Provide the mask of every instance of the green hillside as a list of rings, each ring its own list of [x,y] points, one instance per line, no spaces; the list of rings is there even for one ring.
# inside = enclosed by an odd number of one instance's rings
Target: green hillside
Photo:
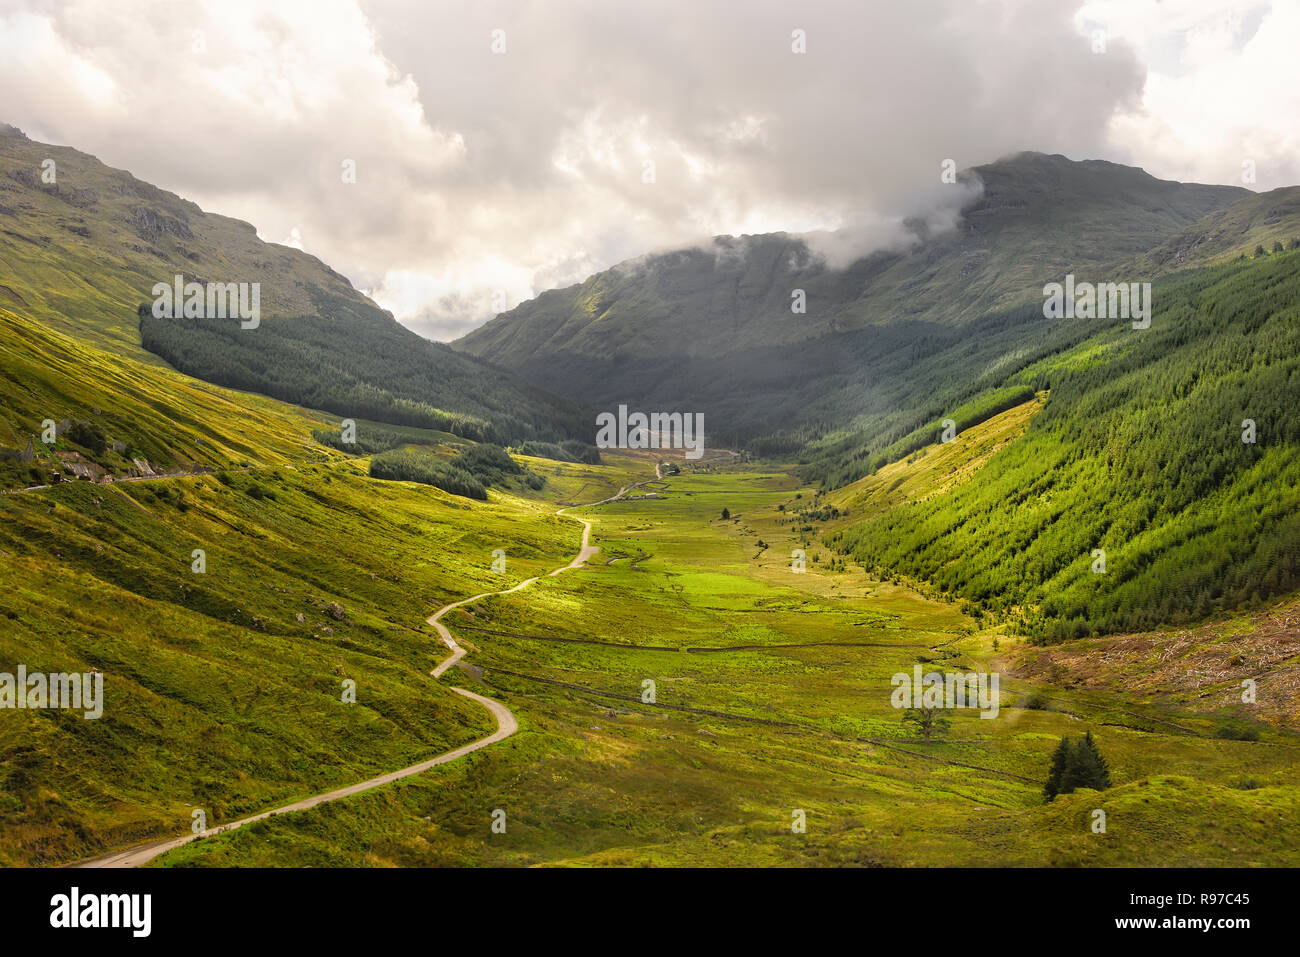
[[[126,476],[285,464],[293,460],[321,460],[329,451],[314,445],[311,427],[323,425],[319,417],[262,397],[238,393],[193,380],[159,365],[138,363],[50,329],[44,324],[0,307],[0,488],[11,488],[48,483],[56,472],[71,479],[70,465],[85,466],[92,474]],[[42,443],[43,423],[50,419],[59,427],[55,444]],[[84,423],[88,437],[72,432],[72,423]]]
[[[213,824],[423,760],[491,731],[491,717],[426,675],[447,652],[423,621],[433,607],[474,591],[490,576],[494,548],[510,547],[510,583],[566,560],[576,538],[575,525],[543,516],[512,500],[473,503],[422,486],[377,482],[344,465],[278,468],[103,487],[77,482],[46,491],[0,496],[0,562],[7,586],[0,602],[0,671],[103,671],[105,715],[95,722],[61,711],[7,711],[0,725],[0,860],[8,864],[59,863],[139,840],[189,831],[191,807],[204,809]],[[207,553],[204,574],[191,570],[194,548]],[[356,704],[341,698],[345,679],[356,681]]]
[[[944,494],[891,509],[832,535],[831,544],[872,570],[927,579],[943,593],[967,599],[983,610],[1017,617],[1021,630],[1043,638],[1064,638],[1198,620],[1223,609],[1254,605],[1300,586],[1300,432],[1294,411],[1300,394],[1300,250],[1180,274],[1156,284],[1151,329],[1134,331],[1126,323],[1100,321],[1089,339],[1011,374],[1002,384],[1052,390],[1024,437],[990,459],[975,480]],[[1105,550],[1105,573],[1094,572],[1094,548]],[[1247,419],[1253,423],[1252,442],[1243,441]]]
[[[1240,256],[1254,256],[1259,246],[1270,253],[1279,244],[1289,249],[1300,247],[1300,187],[1285,187],[1243,199],[1227,208],[1211,214],[1157,246],[1132,260],[1131,269],[1135,274],[1159,275],[1175,271],[1203,266]]]

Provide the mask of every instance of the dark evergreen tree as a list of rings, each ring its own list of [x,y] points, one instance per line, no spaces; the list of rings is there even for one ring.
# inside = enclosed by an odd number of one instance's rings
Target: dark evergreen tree
[[[1080,747],[1087,753],[1086,765],[1090,768],[1091,783],[1081,785],[1098,790],[1105,790],[1111,786],[1111,780],[1108,765],[1097,746],[1091,731],[1087,731]]]
[[[1064,767],[1061,772],[1057,793],[1066,794],[1072,793],[1081,787],[1096,790],[1104,790],[1110,787],[1110,778],[1106,763],[1098,750],[1089,731],[1082,740],[1069,743]]]
[[[1071,750],[1069,736],[1062,738],[1052,756],[1048,777],[1044,789],[1044,796],[1050,801],[1061,791],[1062,778]]]

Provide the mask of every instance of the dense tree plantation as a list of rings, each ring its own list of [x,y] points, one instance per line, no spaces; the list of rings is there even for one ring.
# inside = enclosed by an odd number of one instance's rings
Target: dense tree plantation
[[[161,319],[153,317],[150,303],[138,307],[142,345],[181,371],[227,387],[254,391],[310,408],[396,425],[435,429],[501,445],[531,439],[554,441],[584,436],[588,419],[576,403],[558,399],[513,378],[510,374],[409,332],[380,310],[314,288],[315,315],[264,319],[256,329],[241,329],[238,321],[225,319]]]
[[[448,460],[415,451],[402,449],[388,451],[372,457],[368,474],[373,478],[397,481],[410,481],[437,487],[451,494],[482,500],[487,499],[486,486],[473,475]]]
[[[1016,374],[1049,357],[1063,353],[1097,332],[1085,322],[1050,322],[1043,319],[1041,302],[1031,302],[955,327],[900,327],[848,334],[840,344],[841,353],[855,358],[855,372],[842,388],[829,396],[823,423],[846,423],[835,427],[824,425],[783,430],[753,444],[761,452],[795,451],[802,444],[800,477],[825,489],[842,487],[939,439],[944,419],[953,419],[960,431],[1023,401],[1046,384],[1041,376],[1015,378]]]
[[[918,577],[989,612],[1012,618],[1039,641],[1140,629],[1201,618],[1223,608],[1249,606],[1294,589],[1300,582],[1300,425],[1300,257],[1290,252],[1176,276],[1155,286],[1151,329],[1133,331],[1127,322],[1078,321],[1096,334],[1072,349],[1042,359],[1012,375],[1003,385],[1051,388],[1050,398],[1023,438],[996,455],[972,480],[939,497],[908,504],[831,535],[827,543],[879,573]]]
[[[405,444],[437,445],[440,441],[447,440],[449,433],[408,427],[391,427],[364,421],[354,421],[355,431],[351,442],[345,442],[342,429],[313,429],[312,436],[318,442],[341,451],[362,455],[371,454],[397,448]]]
[[[483,500],[487,498],[487,488],[494,485],[504,487],[513,479],[519,478],[531,489],[540,489],[546,482],[541,476],[521,466],[500,448],[490,445],[474,445],[452,458],[448,458],[428,449],[417,447],[393,449],[376,454],[371,460],[369,473],[372,478],[403,481],[411,481],[434,486],[452,494]]]
[[[599,449],[595,446],[571,438],[560,443],[552,443],[536,441],[526,441],[515,450],[520,454],[563,462],[590,464],[597,464],[601,461]]]

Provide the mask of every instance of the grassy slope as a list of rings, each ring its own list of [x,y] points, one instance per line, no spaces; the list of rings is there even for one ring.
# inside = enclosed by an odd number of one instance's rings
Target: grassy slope
[[[74,149],[31,141],[12,129],[0,126],[0,304],[112,351],[148,362],[151,358],[139,346],[136,306],[152,299],[151,286],[178,273],[210,281],[262,281],[262,311],[267,316],[303,315],[312,311],[310,287],[315,286],[360,305],[369,302],[343,278],[314,257],[288,247],[260,241],[252,225],[212,213]],[[45,158],[56,162],[57,183],[47,185],[39,178]]]
[[[1126,271],[1138,275],[1158,276],[1172,271],[1206,266],[1239,256],[1252,254],[1259,244],[1269,251],[1277,241],[1287,245],[1294,240],[1300,240],[1300,187],[1285,187],[1249,197],[1226,208],[1213,213],[1135,259],[1126,267]]]
[[[323,418],[252,394],[238,393],[193,380],[167,369],[127,360],[50,329],[44,324],[0,307],[0,446],[19,449],[32,440],[38,466],[48,473],[57,450],[78,451],[63,437],[49,450],[40,442],[43,420],[83,419],[97,424],[110,440],[129,442],[134,456],[148,462],[155,471],[189,471],[195,468],[232,467],[254,462],[264,465],[331,457],[333,453],[313,445],[309,429],[324,426]],[[25,470],[0,464],[7,486],[31,484]],[[135,464],[109,450],[98,458],[110,469],[126,471]]]
[[[486,733],[491,720],[477,707],[428,680],[427,671],[446,651],[422,620],[438,605],[490,581],[493,548],[509,547],[511,582],[567,560],[576,549],[579,528],[500,491],[478,504],[405,483],[379,483],[364,477],[365,463],[312,442],[311,430],[335,424],[318,415],[249,394],[232,392],[102,350],[0,309],[0,443],[14,448],[39,433],[42,418],[90,419],[161,471],[228,470],[177,478],[107,485],[73,482],[42,490],[0,495],[0,671],[103,670],[106,716],[93,722],[59,712],[0,711],[0,862],[63,862],[123,843],[187,830],[191,804],[216,822],[420,760]],[[50,451],[36,441],[38,472],[55,468],[53,453],[75,451],[64,438]],[[8,486],[24,486],[28,466],[5,464]],[[340,681],[357,680],[358,705],[342,705]],[[207,551],[207,574],[190,571],[195,548]],[[115,470],[134,466],[110,451],[97,458]],[[327,614],[331,602],[344,607],[343,621]]]
[[[990,418],[971,428],[958,432],[951,443],[930,444],[908,458],[892,462],[875,472],[826,495],[824,499],[827,504],[849,511],[858,519],[885,512],[904,502],[922,500],[948,491],[971,478],[984,466],[988,459],[1024,433],[1032,416],[1041,409],[1047,397],[1044,393],[1034,399]]]
[[[234,475],[227,486],[217,476],[103,487],[80,483],[0,499],[0,559],[7,579],[0,653],[3,670],[104,670],[106,678],[105,718],[93,723],[56,712],[5,712],[0,732],[4,772],[5,857],[10,863],[64,860],[137,838],[185,830],[191,803],[219,821],[408,764],[487,733],[491,719],[426,676],[446,651],[422,620],[438,605],[499,579],[509,583],[565,561],[576,548],[578,527],[496,494],[489,503],[472,503],[408,483],[376,483],[348,465],[287,467]],[[492,550],[508,548],[509,575],[491,575]],[[358,705],[340,703],[342,679],[357,681]],[[195,547],[207,552],[207,573],[193,574],[189,564]],[[270,490],[275,499],[251,497],[254,485]],[[329,612],[331,602],[343,606],[341,621]]]

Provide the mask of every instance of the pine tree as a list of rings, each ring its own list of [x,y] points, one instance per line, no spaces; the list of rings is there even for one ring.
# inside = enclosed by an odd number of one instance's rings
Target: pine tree
[[[1056,795],[1061,792],[1061,784],[1066,765],[1072,750],[1068,736],[1062,738],[1052,756],[1048,777],[1044,790],[1044,795],[1048,801],[1053,800]]]
[[[1107,763],[1101,754],[1090,731],[1087,731],[1080,747],[1088,752],[1089,765],[1092,770],[1091,782],[1083,785],[1098,790],[1108,789],[1111,785],[1111,780]]]
[[[1072,793],[1079,788],[1087,788],[1095,790],[1104,790],[1110,786],[1109,772],[1105,762],[1097,748],[1089,731],[1082,740],[1071,746],[1060,781],[1059,793]]]

